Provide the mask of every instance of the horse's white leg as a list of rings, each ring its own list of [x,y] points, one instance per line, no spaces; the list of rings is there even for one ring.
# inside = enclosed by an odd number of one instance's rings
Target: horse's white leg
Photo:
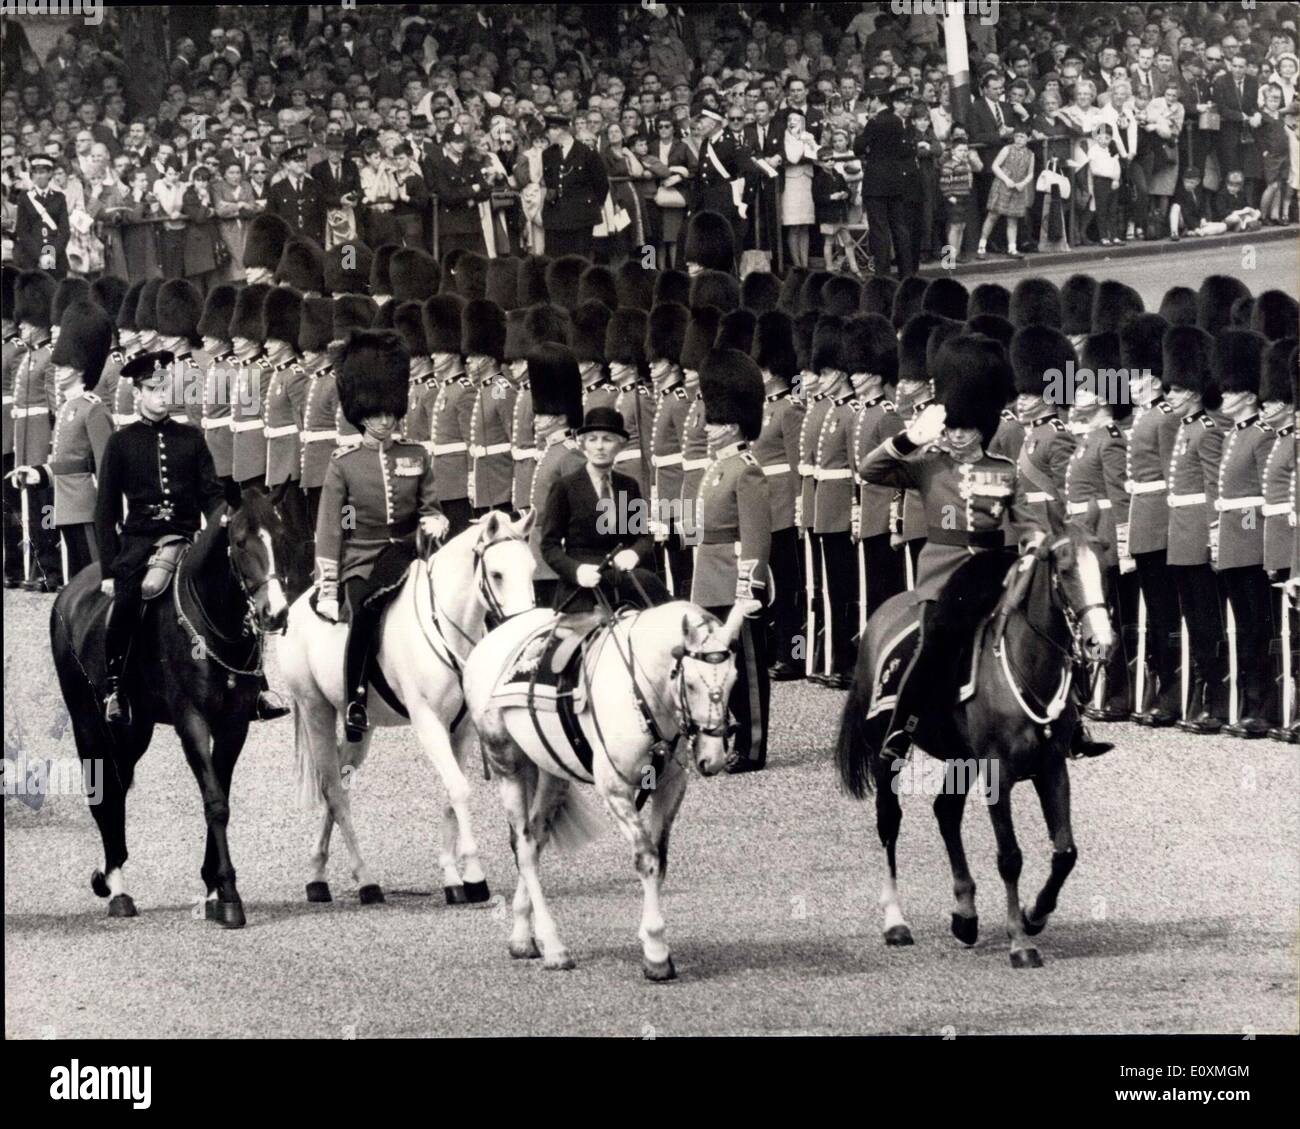
[[[442,840],[442,848],[439,854],[439,864],[442,870],[444,889],[448,904],[456,904],[465,901],[462,878],[457,866],[456,853],[459,837],[458,823],[454,809],[449,802],[444,805],[441,830]]]
[[[877,830],[886,858],[886,872],[882,884],[879,903],[883,911],[883,927],[886,944],[892,946],[904,946],[913,944],[911,931],[903,913],[898,893],[896,853],[902,814],[899,798],[895,790],[895,774],[878,761],[873,773],[875,778]]]
[[[374,880],[362,856],[352,817],[350,805],[350,793],[353,783],[357,778],[356,771],[364,760],[372,736],[369,732],[364,734],[361,742],[336,746],[339,765],[334,771],[321,776],[327,803],[342,836],[349,854],[353,873],[363,904],[383,902],[382,889]],[[349,769],[345,776],[343,768]]]
[[[643,973],[650,980],[668,980],[676,976],[667,944],[664,939],[665,924],[660,905],[660,888],[661,880],[659,852],[635,805],[635,793],[620,781],[606,787],[602,794],[607,806],[625,837],[634,848],[636,868],[643,887],[643,911],[638,934],[643,944]],[[598,776],[598,788],[602,782]]]
[[[471,893],[475,885],[481,886],[477,896],[486,899],[487,893],[485,878],[477,857],[477,847],[469,823],[463,823],[449,802],[446,814],[448,821],[447,826],[455,830],[458,836],[464,834],[472,848],[472,853],[467,856],[464,851],[462,839],[451,839],[454,850],[452,861],[453,872],[459,874],[463,872],[464,881],[471,886]],[[461,772],[465,773],[466,757],[470,749],[476,745],[475,728],[467,715],[450,737],[453,754]]]
[[[334,824],[334,818],[327,805],[322,813],[316,841],[310,860],[311,877],[309,881],[309,887],[318,883],[327,885],[327,869],[330,841]]]
[[[334,821],[334,814],[323,781],[339,777],[340,769],[337,736],[337,717],[333,704],[316,690],[304,695],[294,688],[299,728],[297,739],[305,741],[308,747],[305,755],[311,760],[317,780],[322,782],[321,794],[324,804],[315,844],[309,859],[310,877],[306,888],[308,901],[323,902],[331,900],[327,877],[329,847]]]
[[[443,721],[429,705],[422,701],[411,708],[411,721],[423,749],[438,772],[447,792],[448,802],[456,818],[458,835],[457,848],[465,883],[479,888],[472,900],[486,900],[487,892],[482,869],[478,859],[478,849],[472,831],[468,802],[470,786],[457,761]]]
[[[529,797],[523,774],[503,774],[498,779],[499,791],[510,824],[513,846],[520,876],[531,905],[535,935],[542,948],[544,968],[554,970],[569,970],[575,965],[561,940],[542,893],[537,868],[538,849],[529,818]],[[520,900],[517,890],[515,901],[515,932],[512,936],[511,951],[513,955],[526,956],[530,954],[522,949],[516,950],[516,943],[519,939]]]

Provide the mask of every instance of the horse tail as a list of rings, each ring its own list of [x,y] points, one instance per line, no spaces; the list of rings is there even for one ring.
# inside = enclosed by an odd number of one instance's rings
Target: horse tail
[[[593,841],[604,827],[598,813],[569,785],[563,795],[553,808],[549,818],[550,840],[559,850],[575,850]]]
[[[323,785],[312,747],[311,731],[302,704],[294,699],[292,706],[295,734],[296,801],[300,808],[311,809],[326,801]]]
[[[864,641],[852,684],[843,711],[837,736],[835,756],[842,785],[854,798],[863,799],[872,791],[872,771],[875,754],[874,744],[868,735],[867,712],[869,704],[871,681],[867,662],[862,661],[868,652]]]

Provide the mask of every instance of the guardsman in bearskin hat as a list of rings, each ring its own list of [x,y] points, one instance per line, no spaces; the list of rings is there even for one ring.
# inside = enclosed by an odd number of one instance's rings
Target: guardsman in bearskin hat
[[[1065,384],[1076,363],[1076,353],[1068,338],[1061,331],[1042,324],[1029,324],[1014,335],[1009,353],[1014,377],[1015,398],[1013,411],[1020,429],[1021,441],[1016,448],[997,451],[1016,461],[1025,504],[1044,528],[1061,523],[1066,515],[1066,480],[1069,463],[1079,444],[1058,413],[1058,404],[1065,399]]]
[[[325,254],[319,245],[311,239],[298,236],[289,240],[284,246],[280,260],[274,273],[274,281],[277,285],[291,287],[305,296],[317,296],[325,291]]]
[[[683,546],[692,547],[699,543],[694,510],[700,481],[709,463],[704,406],[699,386],[699,370],[714,343],[721,320],[721,313],[714,307],[692,308],[682,352],[683,385],[688,397],[688,407],[680,430],[682,459],[681,493],[677,502],[678,512],[674,519],[679,526],[679,537]],[[673,575],[678,592],[689,592],[694,561],[694,551],[683,554],[682,560],[690,565],[685,575]]]
[[[820,314],[814,309],[799,314],[794,322],[794,342],[799,371],[795,393],[802,401],[805,409],[800,431],[797,471],[799,482],[795,503],[795,524],[802,542],[806,601],[805,646],[805,674],[809,677],[823,672],[825,658],[823,646],[825,636],[823,574],[817,558],[812,530],[815,488],[812,460],[817,437],[829,406],[820,389],[820,376],[813,368],[813,341]]]
[[[516,377],[521,379],[511,421],[511,453],[514,466],[511,495],[513,510],[522,512],[531,506],[534,493],[532,489],[533,478],[543,452],[535,430],[533,397],[528,394],[529,388],[527,359],[533,348],[544,343],[568,345],[568,318],[560,308],[542,302],[526,310],[522,308],[512,311],[511,316],[522,313],[522,327],[516,330],[519,338],[517,350],[523,358],[521,371],[518,358],[513,361]],[[507,327],[507,349],[511,349],[509,321]]]
[[[268,492],[290,535],[290,543],[296,547],[309,544],[312,534],[308,521],[306,499],[301,484],[300,434],[309,379],[299,357],[299,337],[303,300],[296,290],[280,285],[267,294],[263,310],[266,327],[266,358],[270,364],[265,387],[263,419],[266,451],[265,481]],[[306,576],[301,574],[292,579],[306,587]],[[310,570],[303,560],[301,566],[304,574]]]
[[[1224,274],[1213,274],[1203,279],[1197,293],[1197,310],[1196,325],[1213,336],[1221,330],[1232,325],[1232,309],[1239,299],[1249,299],[1251,295],[1249,289],[1239,278]]]
[[[336,296],[348,293],[362,295],[367,295],[374,256],[368,245],[360,240],[357,239],[333,245],[325,254],[323,273],[324,288],[329,293]]]
[[[332,336],[327,349],[328,366],[311,374],[304,411],[304,433],[302,439],[304,466],[304,489],[308,495],[309,513],[314,511],[335,446],[350,446],[360,442],[360,434],[343,416],[337,392],[337,366],[343,347],[354,332],[374,327],[380,313],[372,299],[361,295],[350,293],[336,296],[332,310]]]
[[[51,365],[51,312],[57,282],[43,271],[23,271],[15,281],[13,314],[24,346],[14,378],[12,417],[13,421],[13,458],[15,466],[37,466],[49,460],[53,416],[57,405],[54,371]],[[14,484],[19,488],[22,537],[26,550],[23,557],[23,587],[31,591],[48,592],[56,589],[62,560],[58,536],[50,523],[41,519],[53,504],[53,493],[47,486]]]
[[[94,390],[112,345],[113,322],[97,303],[87,299],[73,304],[64,312],[60,335],[51,358],[60,404],[54,428],[49,461],[39,466],[19,466],[14,473],[22,484],[53,489],[53,522],[63,541],[65,582],[97,558],[93,530],[95,506],[95,476],[101,466],[104,449],[114,428],[108,411]]]
[[[649,453],[652,405],[650,388],[647,382],[649,370],[645,349],[645,342],[648,320],[644,311],[633,308],[621,308],[614,311],[607,325],[605,353],[609,364],[611,382],[617,390],[613,406],[622,415],[629,434],[629,440],[617,457],[616,464],[620,470],[636,478],[645,498],[649,494],[650,478]]]
[[[1097,281],[1092,276],[1076,272],[1061,285],[1060,300],[1062,322],[1061,330],[1070,340],[1077,353],[1081,350],[1083,342],[1092,329],[1093,306],[1097,290]]]
[[[609,322],[613,311],[598,300],[576,306],[572,311],[570,343],[578,363],[583,384],[583,402],[584,414],[594,407],[613,407],[619,390],[608,378],[606,366],[606,347]]]
[[[455,294],[441,293],[425,302],[424,311],[426,340],[434,362],[434,377],[437,389],[430,410],[430,424],[437,502],[450,523],[452,537],[469,526],[473,514],[468,496],[470,434],[476,399],[472,382],[466,374],[461,350],[464,300]]]
[[[1261,420],[1273,428],[1276,436],[1263,469],[1263,565],[1270,581],[1280,590],[1290,574],[1292,551],[1297,540],[1296,503],[1295,385],[1297,366],[1297,339],[1293,336],[1273,340],[1265,356],[1260,390]],[[1270,728],[1269,737],[1292,743],[1300,738],[1300,722],[1297,718],[1296,667],[1294,656],[1284,659],[1284,675],[1291,678],[1291,724]],[[1276,619],[1282,631],[1282,640],[1293,648],[1295,639],[1300,638],[1300,624],[1287,596],[1283,593]]]
[[[1227,704],[1223,654],[1224,636],[1218,585],[1210,564],[1209,529],[1212,512],[1207,503],[1207,483],[1203,462],[1217,463],[1225,437],[1224,420],[1211,412],[1221,404],[1221,395],[1212,373],[1213,338],[1195,326],[1172,326],[1163,339],[1164,375],[1168,400],[1182,420],[1171,452],[1168,477],[1168,535],[1167,562],[1174,581],[1191,655],[1190,691],[1186,712],[1178,727],[1188,732],[1217,733],[1226,722]]]
[[[804,402],[792,394],[791,385],[799,369],[793,343],[793,325],[787,314],[773,308],[758,314],[750,353],[763,378],[764,403],[760,434],[751,447],[767,481],[769,498],[770,534],[769,566],[773,582],[769,607],[771,630],[769,679],[776,681],[796,680],[804,676],[803,664],[796,659],[802,634],[803,588],[798,531],[794,522],[795,499],[798,488],[799,439],[804,417]]]
[[[541,557],[558,578],[553,604],[557,611],[581,612],[594,610],[598,604],[592,590],[599,587],[614,609],[627,602],[639,607],[666,602],[671,598],[661,581],[648,567],[653,561],[653,543],[649,528],[650,515],[636,479],[613,469],[618,452],[630,439],[619,413],[611,407],[590,408],[576,432],[586,465],[553,481],[544,506]],[[612,552],[613,575],[602,575],[601,567]]]
[[[421,444],[396,441],[392,436],[398,420],[407,412],[409,385],[409,356],[397,333],[365,330],[354,333],[344,346],[338,364],[340,402],[344,412],[363,437],[358,445],[338,449],[332,458],[321,497],[316,533],[317,565],[321,579],[317,611],[328,619],[337,619],[340,586],[351,616],[345,659],[345,731],[349,742],[357,742],[368,728],[366,665],[383,607],[382,597],[397,590],[414,556],[417,527],[436,540],[446,535],[449,526],[435,499],[433,459]]]
[[[1207,494],[1213,501],[1210,535],[1211,556],[1235,623],[1238,720],[1226,727],[1225,733],[1242,738],[1266,737],[1270,727],[1271,667],[1269,654],[1273,617],[1267,577],[1264,571],[1263,467],[1278,435],[1260,416],[1260,385],[1267,338],[1250,330],[1223,330],[1216,339],[1213,370],[1222,393],[1222,412],[1230,422],[1215,475],[1207,481]]]
[[[293,236],[293,231],[285,220],[272,212],[264,212],[252,218],[245,238],[243,260],[247,284],[271,283],[284,251],[284,247]]]
[[[766,476],[749,446],[761,434],[764,399],[761,370],[749,356],[736,350],[714,350],[704,359],[699,374],[706,421],[710,462],[700,484],[696,504],[699,539],[690,599],[723,619],[737,600],[754,599],[765,605],[771,588],[769,566],[771,531],[769,490]],[[738,674],[729,705],[739,727],[727,771],[734,773],[763,769],[766,759],[770,691],[764,613],[745,618],[736,642]]]
[[[401,336],[410,356],[410,386],[407,415],[399,422],[398,430],[404,440],[426,444],[430,442],[431,402],[436,393],[433,377],[433,366],[425,335],[423,317],[423,299],[402,301],[393,313],[393,328]]]
[[[1127,667],[1122,627],[1124,621],[1119,592],[1121,562],[1130,568],[1127,544],[1118,542],[1117,527],[1128,528],[1129,497],[1124,487],[1127,477],[1126,437],[1116,418],[1129,415],[1129,385],[1122,370],[1118,333],[1107,332],[1088,335],[1084,342],[1070,412],[1070,426],[1080,438],[1066,468],[1065,491],[1067,517],[1086,525],[1100,537],[1103,547],[1100,558],[1109,612],[1118,642],[1106,663],[1102,706],[1086,705],[1084,715],[1094,720],[1111,721],[1127,720],[1131,713]]]
[[[197,328],[202,340],[207,362],[203,383],[199,422],[212,455],[216,474],[225,486],[232,501],[234,492],[232,477],[234,435],[231,429],[231,403],[233,368],[231,361],[233,350],[230,327],[239,288],[231,284],[220,284],[209,290]]]
[[[328,347],[334,337],[335,303],[328,297],[312,297],[303,300],[298,340],[302,355],[301,365],[306,375],[302,392],[301,429],[299,436],[299,483],[304,495],[308,537],[314,537],[320,493],[329,459],[335,445],[334,413],[338,401]],[[369,305],[368,299],[348,295],[345,301],[358,301]],[[369,320],[368,309],[363,320]]]
[[[866,454],[903,429],[903,422],[889,393],[897,383],[898,363],[897,337],[887,317],[872,312],[851,320],[847,328],[846,359],[854,392],[861,407],[855,419],[850,459],[856,485],[853,511],[850,516],[850,534],[858,555],[857,572],[859,579],[857,624],[859,632],[872,612],[888,598],[906,588],[902,551],[890,545],[889,513],[894,492],[888,488],[864,483],[857,470]]]
[[[14,420],[11,407],[14,401],[15,378],[26,348],[14,315],[15,286],[19,272],[7,263],[0,266],[0,372],[3,382],[3,407],[0,411],[0,427],[3,437],[3,504],[4,587],[16,588],[22,583],[22,526],[19,488],[9,476],[14,468]]]
[[[681,361],[690,314],[686,306],[664,301],[652,308],[646,325],[646,351],[654,393],[654,407],[650,425],[652,535],[655,542],[656,563],[674,594],[679,594],[681,578],[688,575],[690,570],[683,559],[688,553],[680,538],[680,508],[682,469],[682,429],[689,406],[688,396],[683,381]]]
[[[391,265],[394,254],[402,249],[401,243],[382,243],[373,252],[369,288],[370,296],[380,309],[392,300],[393,293],[391,277]]]
[[[148,280],[140,280],[131,284],[122,300],[116,319],[118,341],[122,359],[117,371],[136,356],[145,351],[141,341],[141,334],[136,325],[136,314],[140,294]],[[112,401],[106,399],[115,427],[120,428],[128,425],[139,418],[135,405],[136,391],[133,382],[119,379],[115,385]]]
[[[813,680],[830,689],[848,689],[856,657],[856,610],[854,606],[854,565],[850,525],[853,500],[853,471],[851,456],[855,418],[861,409],[850,384],[845,349],[846,324],[842,317],[824,314],[815,328],[812,364],[819,377],[818,390],[825,408],[812,441],[810,460],[814,487],[811,529],[815,550],[815,563],[822,573],[822,617],[827,627],[826,646],[827,672],[813,674]]]
[[[157,350],[174,353],[175,361],[175,383],[173,393],[177,399],[171,411],[177,422],[197,425],[201,419],[203,384],[208,358],[198,350],[203,341],[198,327],[204,308],[204,298],[192,282],[182,279],[173,279],[163,283],[158,292],[155,324],[158,335]]]
[[[476,516],[493,509],[510,511],[513,464],[508,430],[517,391],[501,371],[505,353],[506,321],[504,311],[492,301],[481,298],[469,301],[463,312],[462,348],[467,374],[473,385],[475,399],[468,441],[469,465],[468,498]]]
[[[267,297],[274,289],[268,284],[252,283],[238,293],[230,327],[234,355],[230,362],[235,370],[231,422],[233,436],[232,479],[239,488],[265,485],[266,446],[263,417],[264,398],[270,365],[265,355],[266,328],[264,310]]]
[[[580,376],[576,360],[568,346],[547,340],[534,346],[527,358],[529,397],[533,405],[533,428],[540,453],[535,472],[529,481],[529,493],[522,501],[519,509],[533,509],[536,515],[529,538],[536,562],[534,577],[536,603],[540,607],[554,607],[558,577],[542,556],[542,532],[546,524],[546,506],[554,483],[586,466],[574,432],[582,425]]]
[[[120,369],[126,358],[120,347],[116,321],[130,284],[125,280],[112,275],[103,275],[92,284],[93,297],[105,311],[114,325],[114,343],[97,386],[97,393],[105,404],[111,415]]]
[[[688,274],[692,276],[704,270],[720,271],[726,274],[734,274],[736,269],[737,245],[733,225],[727,216],[711,210],[703,210],[692,213],[688,226],[684,254]]]
[[[934,379],[942,389],[941,402],[929,406],[910,421],[905,430],[869,453],[859,470],[866,483],[916,489],[931,523],[926,543],[919,556],[916,593],[920,606],[918,646],[903,681],[882,751],[885,756],[905,756],[926,709],[942,714],[951,709],[956,689],[952,656],[960,652],[975,627],[995,603],[1012,557],[1001,530],[1008,511],[1027,536],[1036,529],[1032,517],[1016,509],[1016,472],[1009,459],[985,454],[998,426],[1000,408],[1012,380],[1004,350],[996,342],[978,335],[959,335],[946,341],[935,358]]]
[[[902,328],[899,337],[898,382],[894,400],[905,427],[936,399],[936,390],[926,363],[926,351],[932,334],[939,326],[952,324],[932,313],[918,313],[909,318]],[[898,490],[891,505],[890,520],[891,544],[903,548],[906,583],[910,589],[915,587],[918,562],[929,529],[926,511],[919,493],[914,490]]]

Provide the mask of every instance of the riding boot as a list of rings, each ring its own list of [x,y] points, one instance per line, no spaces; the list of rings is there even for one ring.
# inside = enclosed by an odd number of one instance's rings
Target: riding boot
[[[260,678],[260,686],[255,708],[255,719],[259,721],[272,721],[286,716],[291,712],[288,706],[284,705],[278,694],[270,690],[267,680],[264,674]]]
[[[367,707],[367,668],[376,616],[358,602],[352,609],[352,615],[345,652],[345,689],[347,700],[344,719],[346,739],[353,743],[360,741],[363,733],[369,729]]]
[[[141,617],[143,603],[138,597],[132,600],[123,595],[116,596],[108,614],[105,633],[106,682],[104,701],[104,718],[110,726],[128,728],[132,722],[131,705],[121,684],[130,649],[131,641]]]
[[[912,661],[902,680],[881,750],[881,757],[891,759],[902,759],[906,757],[920,723],[922,702],[927,699],[934,703],[940,703],[944,700],[935,693],[937,688],[926,668],[934,666],[927,651],[935,642],[927,639],[923,614],[918,633],[917,649]]]

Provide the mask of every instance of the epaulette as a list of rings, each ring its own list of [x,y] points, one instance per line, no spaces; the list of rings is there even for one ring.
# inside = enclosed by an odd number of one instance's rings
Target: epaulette
[[[896,414],[898,410],[896,404],[892,401],[886,398],[881,405],[884,412],[892,414]]]
[[[259,357],[254,359],[257,365],[265,369],[272,369],[272,366],[267,358],[263,357]]]
[[[1176,410],[1166,401],[1162,399],[1156,402],[1155,407],[1160,411],[1166,414],[1171,414]]]
[[[637,394],[641,396],[648,396],[653,394],[653,389],[649,386],[643,383],[640,383],[636,385]]]
[[[676,398],[683,400],[687,399],[687,393],[685,387],[677,384],[671,391]]]
[[[985,456],[986,458],[1006,463],[1014,467],[1016,465],[1014,460],[1007,456],[985,451]]]
[[[361,448],[361,444],[357,443],[337,446],[332,455],[332,459],[338,459],[351,452]]]
[[[1010,422],[1016,422],[1017,418],[1012,410],[1008,408],[1004,408],[1000,413],[1000,417],[1003,421]]]
[[[768,402],[774,402],[783,398],[790,396],[790,389],[786,388],[770,394],[766,395],[765,400]]]
[[[1113,438],[1123,438],[1123,432],[1117,424],[1113,423],[1110,423],[1106,425],[1105,431]]]
[[[1204,424],[1207,429],[1213,429],[1216,425],[1212,416],[1207,412],[1199,413],[1196,418]]]
[[[848,401],[848,405],[853,411],[858,412],[862,410],[864,406],[863,402],[857,399],[852,399]]]
[[[102,404],[103,400],[93,391],[87,391],[83,393],[81,398],[92,404]]]
[[[465,387],[474,387],[472,379],[467,376],[463,375],[455,379],[455,381]]]
[[[1272,426],[1262,421],[1257,421],[1254,425],[1254,427],[1263,433],[1268,434],[1274,433]]]
[[[121,351],[114,350],[110,354],[110,359],[119,362],[123,361],[126,355]]]

